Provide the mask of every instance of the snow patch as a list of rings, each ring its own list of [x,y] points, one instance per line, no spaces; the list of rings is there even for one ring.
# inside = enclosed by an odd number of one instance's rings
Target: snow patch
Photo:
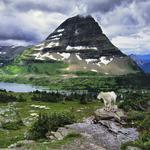
[[[54,35],[49,38],[55,38],[63,36],[62,35],[62,33],[56,35]]]
[[[5,55],[7,53],[5,52],[0,52],[0,54]]]
[[[59,33],[64,31],[64,29],[59,29],[55,31]]]
[[[101,66],[101,62],[99,62],[96,64],[100,67]]]
[[[36,113],[31,113],[30,115],[34,117],[38,117],[39,115]]]
[[[36,57],[34,58],[37,60],[44,60],[42,57],[41,53],[39,52],[40,53],[33,54],[31,55]]]
[[[106,65],[108,65],[113,59],[114,58],[110,58],[109,60],[105,58],[107,57],[104,56],[100,57],[101,64],[102,63]]]
[[[44,46],[44,43],[39,43],[41,44],[38,44],[34,47],[38,48]]]
[[[70,53],[56,53],[63,57],[63,59],[61,60],[68,59],[70,57]]]
[[[82,59],[79,55],[80,54],[76,54],[76,56],[79,60],[83,60]]]
[[[93,69],[90,71],[97,72],[99,72],[97,70]]]
[[[36,47],[33,49],[39,51],[43,49],[43,47],[38,47],[40,48]]]
[[[43,105],[33,105],[35,104],[31,105],[31,107],[44,109],[49,109],[49,108]],[[35,113],[34,112],[34,114],[35,114]]]
[[[61,39],[57,37],[58,38],[54,38],[50,40],[52,41],[57,41]]]
[[[67,68],[65,69],[69,71],[70,69],[71,68]]]
[[[48,55],[47,57],[53,60],[58,60],[52,55]]]
[[[53,42],[55,41],[51,42],[46,46],[46,48],[50,48],[59,46],[59,42]]]
[[[83,46],[75,46],[73,47],[68,45],[66,49],[67,50],[81,50],[90,49],[97,50],[97,47],[93,47]]]
[[[91,62],[97,61],[97,59],[85,59],[85,60],[87,63],[88,64]]]

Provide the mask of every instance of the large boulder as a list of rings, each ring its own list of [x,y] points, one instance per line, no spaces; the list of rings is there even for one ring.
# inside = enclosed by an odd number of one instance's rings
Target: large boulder
[[[101,120],[111,120],[111,119],[118,122],[122,123],[122,121],[126,119],[126,116],[123,110],[117,108],[113,108],[110,110],[106,110],[106,108],[99,108],[101,109],[97,109],[94,113],[94,118],[95,116],[94,121],[96,121],[97,122]]]

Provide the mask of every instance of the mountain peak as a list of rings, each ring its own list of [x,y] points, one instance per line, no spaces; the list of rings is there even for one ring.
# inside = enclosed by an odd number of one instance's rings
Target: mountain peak
[[[51,39],[51,36],[55,35],[55,33],[56,35],[59,29],[59,32],[62,28],[64,30],[64,34],[68,36],[69,38],[74,37],[79,38],[81,36],[83,38],[87,38],[93,36],[100,36],[98,35],[102,34],[102,30],[98,24],[94,19],[93,17],[89,15],[87,16],[78,15],[76,16],[69,18],[62,23],[53,33],[49,35],[47,39]]]
[[[44,60],[57,61],[62,61],[69,64],[68,71],[75,71],[79,70],[99,72],[106,74],[125,74],[130,72],[129,66],[135,66],[135,64],[131,62],[131,60],[116,47],[114,46],[102,31],[101,27],[99,25],[92,16],[87,16],[77,15],[66,20],[51,33],[44,42],[34,47],[33,52],[36,52],[32,56],[36,60],[40,61]],[[131,69],[131,73],[132,71],[135,69]]]

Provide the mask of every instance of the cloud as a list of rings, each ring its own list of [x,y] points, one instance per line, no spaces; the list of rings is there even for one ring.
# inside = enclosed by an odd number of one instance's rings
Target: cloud
[[[149,52],[150,47],[148,39],[149,38],[150,18],[150,0],[88,0],[28,0],[0,0],[0,16],[1,20],[0,27],[0,44],[8,43],[21,43],[25,44],[29,43],[35,43],[39,42],[43,40],[61,23],[66,19],[75,15],[79,14],[86,15],[91,14],[98,22],[102,28],[104,32],[114,44],[123,50],[127,53],[130,53],[132,50],[134,53],[145,52]]]
[[[89,7],[87,7],[87,11],[90,13],[99,12],[106,13],[113,10],[117,7],[123,4],[125,4],[129,2],[129,0],[110,0],[112,1],[108,0],[91,0],[93,1],[89,0],[84,0],[85,4]],[[130,0],[131,3],[132,0]]]
[[[116,46],[120,48],[126,53],[131,54],[135,53],[140,54],[140,53],[145,54],[150,54],[150,41],[149,43],[150,35],[150,29],[148,28],[144,28],[144,29],[135,34],[133,34],[129,36],[117,36],[112,39],[112,41]]]
[[[72,1],[61,0],[61,3],[60,0],[37,0],[39,1],[35,0],[25,0],[21,2],[19,1],[21,0],[14,0],[16,1],[12,3],[13,7],[20,11],[24,11],[27,12],[25,11],[36,10],[40,10],[46,12],[44,11],[51,12],[67,13],[71,10],[69,9],[73,9]]]
[[[8,40],[0,40],[0,44],[3,46],[13,45],[18,46],[25,46],[31,45],[35,44],[32,42],[28,42],[23,40],[18,40],[10,39]]]

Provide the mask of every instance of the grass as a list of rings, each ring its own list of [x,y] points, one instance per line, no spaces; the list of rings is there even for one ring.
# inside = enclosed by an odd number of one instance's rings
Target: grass
[[[67,136],[62,140],[54,142],[48,142],[48,141],[44,143],[42,142],[41,142],[30,144],[24,147],[27,149],[34,150],[36,149],[37,150],[44,150],[57,149],[61,147],[63,145],[71,143],[71,142],[77,138],[81,138],[81,135],[76,133],[72,133]]]
[[[65,104],[61,103],[57,103],[41,102],[31,102],[30,100],[26,102],[19,102],[14,105],[15,108],[17,108],[18,112],[22,119],[28,118],[28,117],[32,118],[31,113],[37,113],[44,112],[48,113],[55,112],[61,112],[68,111],[72,113],[76,116],[77,120],[80,121],[85,117],[92,115],[93,111],[97,109],[95,108],[101,107],[102,103],[97,101],[96,102],[92,102],[85,105],[78,104],[80,103],[78,102],[66,102]],[[20,140],[23,140],[25,132],[28,130],[28,126],[22,126],[20,129],[16,130],[0,130],[0,148],[5,148],[11,144],[15,143]],[[55,147],[55,146],[60,145],[63,143],[65,143],[76,137],[67,137],[69,138],[66,138],[62,141],[57,142],[59,143],[52,143],[54,144],[49,143],[48,145],[43,145],[43,144],[38,142],[37,144],[33,146],[37,147],[39,144],[39,148],[41,147],[42,150],[48,146],[49,146],[49,144]],[[31,107],[31,105],[43,105],[49,108],[48,110],[37,108]],[[7,108],[7,104],[3,103],[0,103],[0,108]],[[76,110],[81,110],[80,112]],[[34,123],[34,118],[33,121]]]
[[[4,67],[0,69],[0,73],[2,74],[13,75],[17,75],[22,74],[20,75],[31,74],[40,74],[51,75],[55,75],[61,73],[61,71],[62,69],[67,67],[67,64],[56,62],[58,63],[50,63],[46,62],[44,63],[33,63],[25,65],[10,65],[4,66]]]

